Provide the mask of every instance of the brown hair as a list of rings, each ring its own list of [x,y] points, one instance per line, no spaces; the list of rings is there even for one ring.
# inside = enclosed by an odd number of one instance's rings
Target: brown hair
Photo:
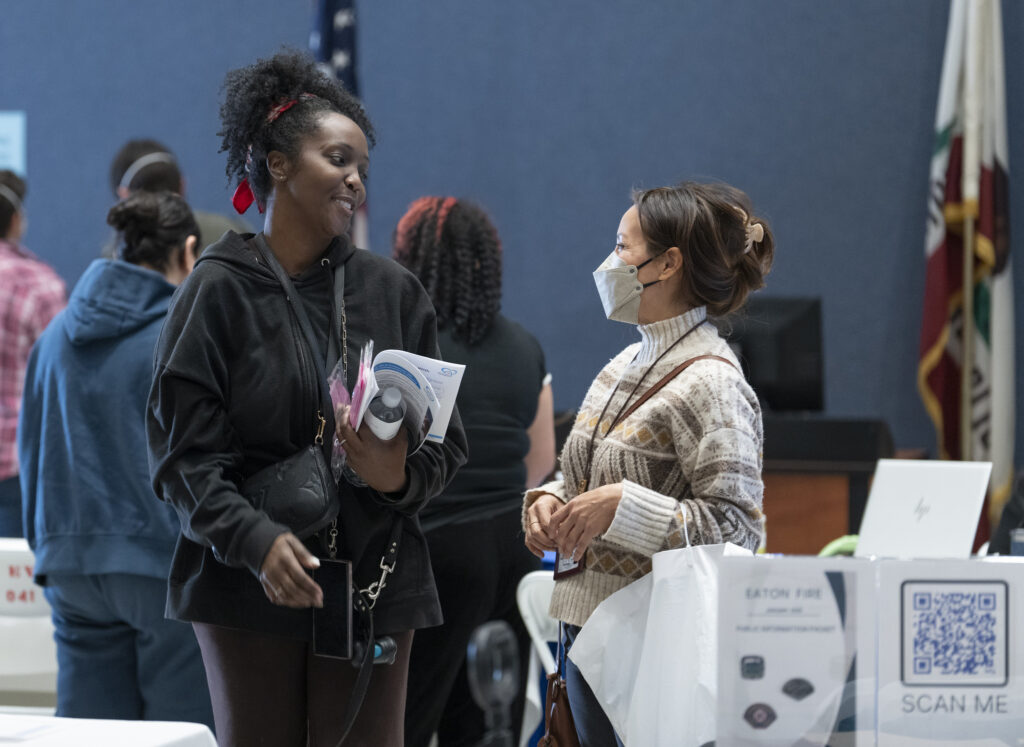
[[[650,256],[657,256],[674,246],[679,248],[683,258],[682,276],[684,293],[689,304],[706,306],[710,316],[724,316],[742,307],[751,291],[761,288],[773,262],[774,240],[766,221],[753,215],[749,199],[745,193],[728,185],[685,182],[676,186],[634,191],[633,199]],[[747,251],[748,228],[760,223],[764,238],[753,242]]]
[[[15,214],[21,210],[21,205],[16,204],[4,195],[0,193],[0,240],[8,235]],[[23,202],[27,191],[27,186],[24,180],[12,171],[8,170],[0,170],[0,182],[18,198],[18,202]]]

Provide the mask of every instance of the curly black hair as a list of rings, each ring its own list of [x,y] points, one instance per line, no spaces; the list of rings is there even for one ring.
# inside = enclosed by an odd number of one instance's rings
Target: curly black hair
[[[200,230],[190,208],[183,198],[171,191],[151,192],[140,190],[113,206],[108,213],[107,223],[117,230],[123,243],[119,257],[132,264],[145,265],[163,273],[170,266],[177,253],[182,250],[188,236],[196,236],[198,245],[201,240]]]
[[[393,258],[417,276],[432,299],[439,329],[451,325],[454,337],[474,346],[485,336],[500,308],[502,274],[501,245],[497,232],[484,210],[469,202],[449,197],[423,197],[412,203],[396,228],[393,245]]]
[[[371,146],[376,142],[373,127],[361,103],[335,78],[322,71],[310,57],[296,51],[285,51],[227,73],[223,86],[225,94],[220,110],[221,130],[217,133],[222,139],[220,151],[228,154],[226,169],[229,182],[235,183],[247,178],[255,196],[262,203],[266,201],[272,181],[266,165],[266,155],[272,151],[279,151],[292,158],[298,155],[302,139],[316,130],[320,116],[331,110],[348,117],[360,127]],[[297,102],[279,117],[268,118],[274,108],[293,101]]]

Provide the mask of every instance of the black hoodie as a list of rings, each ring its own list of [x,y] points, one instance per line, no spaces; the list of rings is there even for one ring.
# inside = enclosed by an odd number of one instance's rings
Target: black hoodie
[[[229,232],[205,251],[174,297],[157,348],[147,418],[151,471],[156,494],[176,507],[182,526],[170,573],[167,613],[172,618],[310,639],[312,610],[294,610],[269,603],[256,576],[274,539],[288,529],[252,506],[237,490],[242,481],[265,466],[284,459],[313,442],[317,396],[316,373],[293,311],[272,271],[258,260],[251,236]],[[441,615],[425,543],[416,514],[428,500],[441,492],[466,458],[467,446],[458,413],[454,413],[443,445],[428,443],[407,460],[408,485],[402,493],[385,495],[341,481],[343,556],[354,561],[354,579],[361,589],[380,577],[379,566],[393,517],[400,515],[403,529],[397,567],[374,610],[375,627],[382,634],[441,624]],[[439,358],[434,311],[430,299],[416,278],[393,261],[352,247],[345,238],[333,241],[323,257],[293,281],[312,324],[328,342],[334,263],[345,262],[345,309],[351,389],[363,343],[372,338],[376,350],[399,349]]]

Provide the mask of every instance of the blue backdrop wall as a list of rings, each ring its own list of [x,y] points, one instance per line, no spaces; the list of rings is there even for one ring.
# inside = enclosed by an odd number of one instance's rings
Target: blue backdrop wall
[[[504,311],[536,333],[546,349],[559,409],[574,408],[597,369],[636,333],[604,320],[589,272],[608,254],[631,188],[694,178],[722,179],[747,190],[777,236],[777,259],[765,293],[823,297],[828,413],[887,419],[900,446],[934,446],[934,435],[916,392],[917,350],[923,288],[923,233],[929,156],[947,13],[947,4],[930,0],[823,3],[813,0],[618,3],[611,0],[482,3],[465,0],[361,2],[359,28],[363,96],[380,134],[370,170],[371,249],[386,254],[393,226],[409,202],[422,194],[453,194],[474,199],[489,209],[504,240],[506,269]],[[0,21],[0,110],[27,111],[30,230],[25,242],[73,283],[109,236],[103,218],[113,199],[105,180],[111,157],[125,138],[147,136],[164,140],[177,152],[188,177],[188,198],[199,208],[227,211],[229,194],[216,139],[218,90],[225,71],[287,45],[305,47],[313,11],[309,0],[178,0],[174,3],[6,0]],[[1024,117],[1024,78],[1017,50],[1024,35],[1024,6],[1005,3],[1013,252],[1024,250],[1024,150],[1013,134]],[[1017,306],[1024,305],[1018,259]]]

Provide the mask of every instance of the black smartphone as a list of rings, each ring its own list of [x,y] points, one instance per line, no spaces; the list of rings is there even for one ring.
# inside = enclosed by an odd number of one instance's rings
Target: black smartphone
[[[313,580],[322,588],[324,604],[322,608],[314,608],[313,629],[314,651],[315,655],[348,660],[352,658],[353,652],[352,620],[353,610],[352,595],[353,591],[352,578],[352,566],[351,561],[320,559],[320,566],[312,571]]]

